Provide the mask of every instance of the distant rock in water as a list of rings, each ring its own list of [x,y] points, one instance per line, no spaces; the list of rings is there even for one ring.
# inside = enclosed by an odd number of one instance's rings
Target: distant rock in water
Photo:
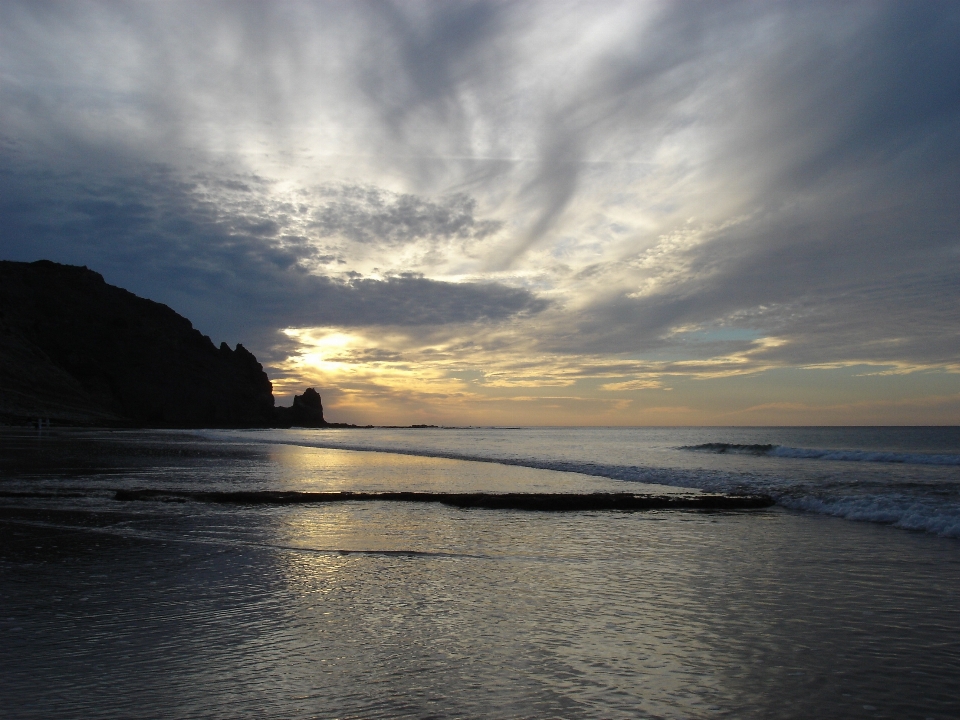
[[[324,427],[328,425],[324,418],[321,397],[314,388],[309,388],[301,395],[295,396],[291,408],[279,407],[275,408],[277,425],[281,427]]]
[[[271,383],[258,360],[239,343],[234,350],[224,343],[218,348],[186,319],[167,307],[106,283],[101,275],[86,268],[43,261],[28,263],[0,261],[0,423],[22,424],[43,416],[55,424],[157,427],[268,427],[277,425]],[[308,396],[304,411],[323,417],[318,394],[315,402]]]

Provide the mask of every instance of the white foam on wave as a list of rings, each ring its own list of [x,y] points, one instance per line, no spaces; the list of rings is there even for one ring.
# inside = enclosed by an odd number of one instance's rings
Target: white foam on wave
[[[888,524],[904,529],[927,532],[947,537],[960,538],[960,507],[937,507],[918,499],[893,496],[864,495],[833,498],[808,497],[777,497],[777,503],[785,507],[852,520]]]
[[[777,445],[764,454],[775,457],[807,459],[818,459],[831,461],[891,463],[929,465],[960,466],[960,455],[892,452],[857,450],[848,450],[797,448]]]
[[[799,459],[819,459],[831,461],[888,463],[930,465],[960,466],[960,454],[931,454],[927,453],[811,448],[801,448],[769,444],[740,444],[713,442],[690,446],[683,446],[678,449],[715,454],[736,454]]]
[[[398,447],[388,444],[383,445],[324,441],[319,439],[258,437],[253,441],[260,443],[367,452],[376,452],[508,465],[563,472],[570,472],[622,481],[695,489],[711,492],[768,493],[780,505],[787,508],[853,520],[889,524],[903,529],[923,531],[947,537],[960,538],[960,503],[953,499],[939,501],[895,491],[885,494],[842,494],[832,497],[804,493],[802,489],[775,475],[730,472],[721,470],[667,468],[515,456],[483,455],[423,448]],[[944,465],[960,465],[960,456],[825,450],[773,446],[768,452],[798,453],[780,455],[786,457],[845,460],[850,461],[907,463],[902,459],[873,459],[874,456],[922,458],[913,464]],[[226,432],[199,431],[212,439],[225,439]],[[749,448],[752,455],[759,446],[733,446],[737,448]],[[231,438],[250,441],[250,436],[235,435]],[[705,445],[686,449],[701,449]]]

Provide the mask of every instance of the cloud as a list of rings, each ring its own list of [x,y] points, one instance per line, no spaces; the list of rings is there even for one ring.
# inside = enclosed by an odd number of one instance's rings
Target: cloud
[[[320,237],[341,236],[356,242],[402,245],[419,240],[455,240],[470,241],[481,240],[501,230],[503,223],[495,220],[475,220],[476,201],[462,192],[433,201],[412,195],[389,193],[375,187],[355,185],[321,189],[322,203],[313,214],[309,227],[317,232]]]
[[[621,288],[597,297],[578,317],[574,341],[585,346],[609,352],[631,352],[660,348],[674,341],[678,327],[743,328],[790,339],[776,354],[783,363],[902,359],[914,362],[946,363],[960,353],[960,267],[957,263],[960,218],[947,194],[960,175],[947,180],[940,172],[927,174],[922,169],[885,178],[888,168],[872,168],[873,184],[867,189],[861,184],[825,188],[825,193],[803,202],[786,203],[728,229],[711,232],[696,244],[668,249],[668,256],[657,261],[673,271],[660,270],[657,283],[647,290],[643,280],[627,273]]]
[[[796,6],[774,5],[753,24],[727,7],[718,15],[705,14],[696,37],[711,36],[732,19],[739,25],[723,43],[702,41],[685,46],[692,55],[675,68],[696,67],[681,72],[688,97],[715,100],[717,106],[697,112],[695,122],[712,131],[690,195],[674,195],[680,217],[660,225],[654,242],[638,235],[639,250],[626,246],[617,259],[592,268],[594,294],[565,329],[546,339],[545,346],[563,352],[659,353],[670,347],[680,357],[704,348],[676,333],[684,327],[745,328],[784,339],[765,359],[786,364],[857,360],[947,364],[960,353],[960,213],[952,189],[960,183],[960,80],[946,69],[958,62],[960,14],[950,6],[851,5],[840,11],[819,4]],[[694,243],[673,240],[685,227],[700,228]],[[733,223],[709,216],[719,210],[731,219],[730,194],[739,218]],[[674,92],[666,105],[675,113],[683,98]],[[703,89],[711,84],[730,93],[730,99]],[[685,15],[684,5],[676,5],[666,14]],[[638,86],[642,91],[656,90],[646,80]],[[701,215],[692,225],[684,211]],[[737,49],[732,38],[750,39]],[[723,78],[710,65],[733,74]]]
[[[426,348],[464,367],[488,366],[499,384],[585,383],[645,393],[668,374],[710,375],[856,363],[882,368],[955,367],[960,350],[960,96],[960,10],[950,4],[783,2],[644,3],[418,2],[238,4],[56,5],[11,1],[0,6],[0,252],[11,259],[44,257],[93,266],[114,282],[169,303],[210,332],[268,350],[279,327],[403,327],[372,355],[355,354],[356,362],[430,362]]]
[[[502,57],[498,57],[498,37],[505,27],[509,6],[488,2],[455,2],[414,5],[395,3],[370,3],[360,13],[371,43],[358,59],[356,78],[358,85],[392,136],[407,144],[426,141],[428,154],[436,154],[437,140],[453,136],[459,140],[467,134],[468,115],[464,111],[464,94],[504,68]],[[442,135],[424,133],[424,124],[431,129],[442,129]],[[468,151],[469,147],[462,146],[451,150]]]
[[[101,177],[95,174],[63,177],[25,170],[0,174],[0,250],[6,258],[29,260],[50,256],[66,262],[84,262],[103,272],[108,280],[169,304],[193,319],[206,331],[238,338],[286,327],[319,326],[430,326],[500,321],[518,315],[533,315],[545,309],[548,303],[527,290],[492,281],[446,282],[407,272],[376,279],[352,273],[332,275],[313,272],[329,258],[315,239],[285,233],[296,226],[298,212],[310,228],[331,206],[312,214],[251,192],[251,185],[267,183],[254,177],[214,183],[178,180],[164,167],[141,167],[136,175]],[[362,191],[363,208],[379,201],[379,242],[396,242],[445,233],[461,239],[482,232],[492,224],[472,219],[473,202],[461,195],[437,204],[406,194],[393,203],[383,202],[384,193],[368,188]],[[343,209],[353,210],[352,221],[363,227],[349,190],[337,206],[339,231],[351,226]],[[329,222],[318,237],[332,232]]]

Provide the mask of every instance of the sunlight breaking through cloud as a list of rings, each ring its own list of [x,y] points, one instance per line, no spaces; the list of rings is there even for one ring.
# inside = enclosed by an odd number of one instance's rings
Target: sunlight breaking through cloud
[[[665,417],[723,418],[713,399],[737,413],[765,393],[768,416],[811,397],[806,380],[784,382],[779,373],[819,373],[826,388],[835,372],[859,378],[860,407],[910,396],[953,396],[960,382],[960,222],[955,203],[960,145],[959,12],[947,5],[772,3],[762,5],[611,2],[599,3],[348,3],[83,5],[48,12],[31,2],[5,2],[0,12],[0,251],[8,259],[48,259],[91,266],[112,282],[172,306],[218,340],[241,341],[262,359],[283,398],[311,381],[355,419],[373,420],[378,411],[451,419],[510,418],[507,409],[484,415],[509,397],[542,398],[563,387],[567,406],[587,405],[598,423],[658,423]],[[556,422],[547,410],[523,417]],[[865,409],[856,422],[880,421]]]

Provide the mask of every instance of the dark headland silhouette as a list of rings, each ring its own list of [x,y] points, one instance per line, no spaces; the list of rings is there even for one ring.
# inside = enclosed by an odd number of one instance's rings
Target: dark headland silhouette
[[[320,427],[340,425],[325,422],[320,396],[313,388],[296,397],[292,408],[275,407],[271,381],[254,355],[239,344],[233,350],[224,342],[218,347],[171,308],[106,283],[101,275],[88,269],[43,260],[31,263],[0,261],[0,424],[17,425],[36,423],[39,417],[58,425],[181,428],[212,427]]]

